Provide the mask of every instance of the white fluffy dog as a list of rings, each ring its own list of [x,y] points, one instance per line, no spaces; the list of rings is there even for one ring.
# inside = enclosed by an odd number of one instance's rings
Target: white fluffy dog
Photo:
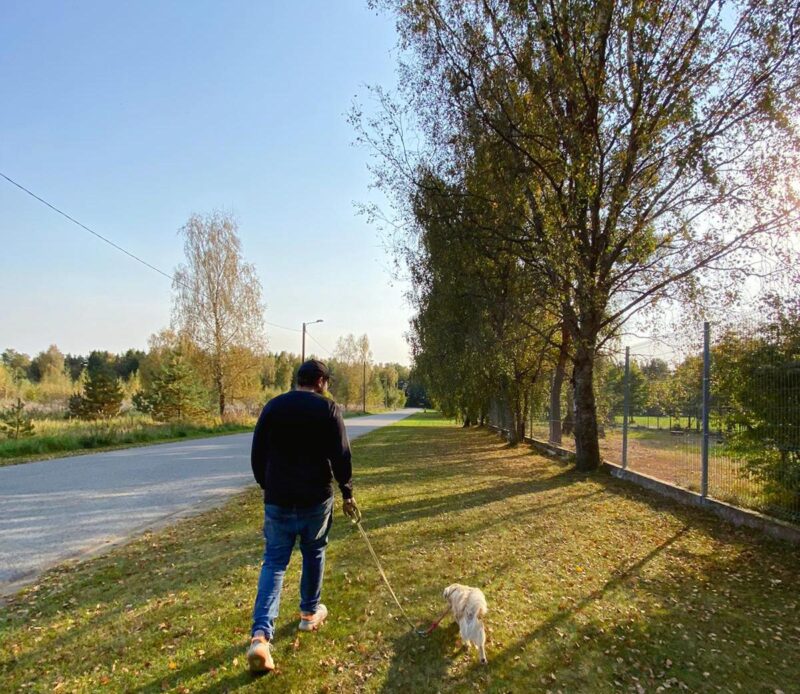
[[[485,649],[486,635],[482,619],[488,610],[485,596],[480,589],[458,584],[453,584],[444,589],[443,595],[449,604],[453,615],[460,628],[460,635],[463,642],[467,644],[473,644],[477,647],[481,664],[487,664]]]

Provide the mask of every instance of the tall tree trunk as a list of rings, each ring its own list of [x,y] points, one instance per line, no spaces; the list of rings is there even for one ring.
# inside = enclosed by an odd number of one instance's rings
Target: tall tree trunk
[[[518,444],[520,440],[518,434],[518,414],[519,404],[518,399],[515,398],[513,403],[509,402],[508,411],[508,441],[510,445],[514,446]]]
[[[221,364],[215,364],[215,372],[214,380],[218,395],[218,402],[220,417],[224,419],[226,403],[224,384],[224,377]]]
[[[516,415],[517,438],[519,442],[525,441],[525,430],[530,402],[529,396],[527,390],[518,401],[518,407]]]
[[[549,439],[551,443],[562,444],[561,399],[561,393],[566,371],[569,347],[569,334],[564,323],[561,332],[561,344],[558,359],[551,383],[550,400],[550,406]]]
[[[600,464],[596,404],[593,383],[593,372],[595,353],[594,345],[582,339],[576,346],[573,377],[574,381],[575,423],[576,466],[578,470],[587,471],[596,470]]]
[[[219,407],[220,417],[224,419],[226,404],[224,389],[219,385]]]
[[[565,409],[565,415],[561,423],[562,431],[562,435],[571,436],[574,432],[574,366],[573,369],[573,374],[570,378],[570,384],[567,389],[566,396],[567,401]]]

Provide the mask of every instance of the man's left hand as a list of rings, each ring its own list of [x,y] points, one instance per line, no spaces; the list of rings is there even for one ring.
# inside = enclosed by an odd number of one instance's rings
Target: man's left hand
[[[356,503],[355,499],[352,497],[348,499],[344,499],[343,506],[343,513],[355,523],[359,522],[361,519],[361,513]]]

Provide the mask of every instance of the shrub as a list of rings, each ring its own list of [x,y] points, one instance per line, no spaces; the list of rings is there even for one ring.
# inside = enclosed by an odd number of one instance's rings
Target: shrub
[[[24,412],[25,405],[19,398],[16,404],[5,410],[0,413],[0,432],[4,433],[9,439],[17,439],[29,437],[34,435],[34,425],[29,414]]]

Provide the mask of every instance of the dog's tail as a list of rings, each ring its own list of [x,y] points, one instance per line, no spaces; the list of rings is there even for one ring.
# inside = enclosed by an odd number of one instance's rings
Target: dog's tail
[[[462,633],[462,637],[477,644],[482,641],[481,635],[483,634],[483,623],[482,619],[487,611],[485,607],[481,606],[477,606],[467,612],[464,626],[465,628]]]
[[[485,606],[480,605],[468,612],[466,616],[466,620],[469,626],[471,631],[478,628],[488,610]]]

